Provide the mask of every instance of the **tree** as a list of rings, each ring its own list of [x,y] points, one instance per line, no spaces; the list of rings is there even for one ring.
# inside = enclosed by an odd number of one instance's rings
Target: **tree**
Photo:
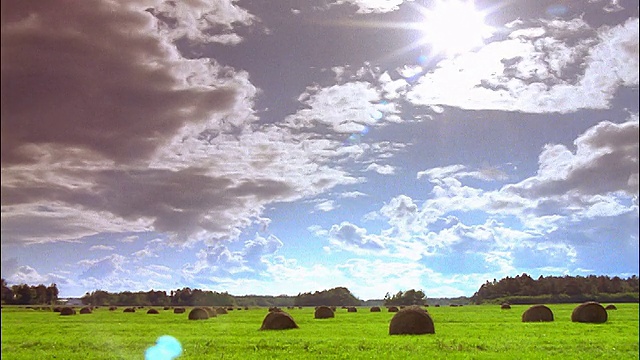
[[[1,294],[0,296],[2,303],[7,304],[11,304],[13,301],[13,297],[14,295],[12,290],[8,287],[6,282],[5,279],[1,279]]]
[[[401,291],[390,297],[385,296],[384,303],[386,306],[395,305],[393,306],[416,305],[424,305],[426,302],[426,294],[421,290],[410,289],[405,292]]]

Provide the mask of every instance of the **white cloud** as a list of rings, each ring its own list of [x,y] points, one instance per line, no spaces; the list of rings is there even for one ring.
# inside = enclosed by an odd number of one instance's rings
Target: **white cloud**
[[[115,250],[115,248],[114,246],[100,245],[94,245],[89,248],[90,251],[103,250],[108,251]]]
[[[332,200],[328,200],[317,203],[314,207],[314,209],[319,211],[328,212],[333,210],[337,207],[336,206],[335,202]]]
[[[442,61],[434,71],[424,75],[408,93],[406,98],[412,103],[425,106],[444,105],[473,110],[498,110],[537,113],[554,112],[565,113],[583,109],[601,109],[608,108],[615,92],[619,86],[633,86],[638,84],[638,19],[634,18],[616,27],[599,29],[597,35],[592,32],[582,20],[542,22],[542,26],[551,36],[541,38],[542,30],[515,30],[514,38],[491,43],[476,52],[465,54],[453,59]],[[579,41],[572,40],[572,45],[567,41],[572,37],[578,37]],[[573,78],[567,74],[578,72],[578,76]],[[586,59],[584,63],[576,63],[582,57]]]
[[[293,129],[312,128],[319,125],[324,125],[338,133],[361,133],[382,120],[385,113],[394,112],[395,106],[391,103],[380,103],[381,99],[380,93],[372,84],[362,81],[357,81],[325,88],[315,87],[309,87],[305,93],[298,99],[308,108],[300,110],[295,114],[287,117],[284,122]]]
[[[369,236],[366,229],[359,227],[348,222],[343,222],[339,225],[333,225],[328,232],[331,244],[338,247],[352,251],[366,250],[369,251],[376,251],[384,249],[384,244],[377,238],[373,236]]]
[[[638,130],[638,117],[635,116],[620,125],[606,121],[600,123],[589,129],[574,141],[576,148],[575,153],[563,145],[547,145],[539,157],[539,169],[536,175],[517,184],[507,186],[505,190],[527,197],[537,198],[541,197],[560,196],[569,193],[584,195],[606,194],[621,191],[631,195],[638,195],[638,189],[633,180],[638,177]]]
[[[231,32],[239,25],[249,26],[256,20],[255,16],[235,4],[236,0],[204,0],[193,2],[158,1],[153,6],[149,8],[149,12],[158,18],[158,26],[160,31],[173,41],[185,38],[198,43],[220,43],[234,45],[243,40],[238,34]],[[221,29],[225,33],[220,33]]]
[[[370,163],[365,170],[366,171],[373,171],[379,174],[384,175],[391,175],[395,174],[395,167],[385,164],[386,165],[382,165],[375,163]]]
[[[406,0],[335,0],[335,4],[352,4],[358,8],[357,13],[383,13],[390,12],[398,10],[399,6]]]

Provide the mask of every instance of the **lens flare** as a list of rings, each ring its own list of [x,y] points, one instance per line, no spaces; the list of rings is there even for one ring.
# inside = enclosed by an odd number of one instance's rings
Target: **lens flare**
[[[160,336],[156,341],[156,345],[148,348],[145,353],[145,360],[172,360],[176,358],[182,354],[182,347],[180,343],[177,339],[173,337],[168,335]]]

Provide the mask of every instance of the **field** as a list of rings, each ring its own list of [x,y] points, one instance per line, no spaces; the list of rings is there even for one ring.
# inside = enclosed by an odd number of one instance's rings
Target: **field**
[[[188,313],[178,314],[158,308],[160,315],[147,315],[146,309],[139,309],[134,313],[122,313],[123,308],[110,312],[106,307],[97,309],[91,314],[65,316],[49,311],[9,307],[2,308],[2,360],[26,359],[144,359],[145,350],[154,344],[159,336],[170,335],[178,339],[184,348],[179,360],[208,359],[508,359],[639,359],[639,304],[617,304],[618,310],[609,311],[609,321],[603,324],[571,323],[570,316],[575,304],[550,304],[556,321],[548,323],[522,323],[521,316],[528,306],[512,306],[512,310],[502,310],[497,305],[427,308],[435,323],[435,334],[388,336],[389,321],[394,314],[386,311],[374,314],[364,307],[353,313],[337,308],[335,319],[313,319],[314,308],[286,309],[299,325],[299,329],[258,331],[268,309],[235,310],[207,320],[189,321]]]

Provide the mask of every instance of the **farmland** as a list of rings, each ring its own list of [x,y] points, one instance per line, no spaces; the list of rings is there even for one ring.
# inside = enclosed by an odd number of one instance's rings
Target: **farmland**
[[[314,319],[314,308],[285,309],[295,320],[300,329],[258,331],[267,312],[265,308],[237,309],[207,320],[188,321],[188,313],[178,314],[160,308],[157,315],[146,314],[149,307],[130,313],[124,313],[122,308],[111,312],[104,306],[89,314],[66,316],[47,310],[37,310],[5,306],[2,310],[2,359],[143,359],[145,350],[154,344],[157,338],[163,335],[171,335],[181,342],[184,350],[180,360],[201,359],[501,359],[638,359],[638,304],[617,304],[618,310],[609,311],[609,320],[603,324],[571,323],[571,313],[576,304],[550,304],[556,321],[545,323],[521,323],[521,315],[529,306],[516,304],[509,310],[502,310],[496,305],[427,308],[435,324],[435,335],[388,336],[389,323],[394,314],[384,311],[376,313],[363,306],[353,313],[338,308],[333,319]]]

